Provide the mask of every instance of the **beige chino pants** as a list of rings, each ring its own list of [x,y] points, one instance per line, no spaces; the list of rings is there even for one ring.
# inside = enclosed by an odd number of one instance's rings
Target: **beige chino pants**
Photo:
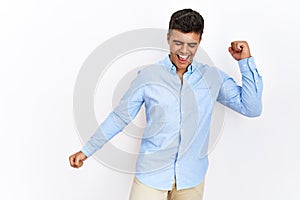
[[[202,183],[195,187],[187,189],[180,190],[176,190],[176,180],[173,185],[172,190],[160,190],[149,187],[142,183],[135,177],[133,183],[131,191],[129,200],[202,200],[204,188],[204,180]]]

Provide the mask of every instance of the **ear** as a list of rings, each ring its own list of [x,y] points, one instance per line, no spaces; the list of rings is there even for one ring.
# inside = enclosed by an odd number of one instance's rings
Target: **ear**
[[[170,32],[168,32],[167,35],[167,41],[169,45],[170,43]]]
[[[170,41],[172,33],[172,29],[169,29],[167,35],[167,41],[170,46]]]
[[[202,39],[202,35],[200,35],[199,41],[199,45]]]

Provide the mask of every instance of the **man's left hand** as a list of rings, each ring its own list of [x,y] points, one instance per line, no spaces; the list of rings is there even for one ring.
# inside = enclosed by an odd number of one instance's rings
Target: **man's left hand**
[[[234,59],[238,61],[243,59],[251,57],[250,50],[247,42],[245,41],[233,41],[228,49]]]

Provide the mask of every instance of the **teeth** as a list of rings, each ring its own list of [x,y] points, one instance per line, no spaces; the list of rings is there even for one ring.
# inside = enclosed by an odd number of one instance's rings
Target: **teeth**
[[[179,55],[180,58],[186,60],[188,57],[188,55],[185,56]]]

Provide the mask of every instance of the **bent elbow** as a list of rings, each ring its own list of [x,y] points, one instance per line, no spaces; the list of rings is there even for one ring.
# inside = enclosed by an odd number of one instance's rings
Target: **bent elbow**
[[[248,111],[243,114],[248,117],[253,118],[261,116],[262,112],[262,105],[258,105],[260,106],[257,106],[254,108],[246,110]]]
[[[255,112],[252,113],[247,115],[247,117],[253,118],[258,117],[263,113],[261,112],[257,112],[253,113]]]

